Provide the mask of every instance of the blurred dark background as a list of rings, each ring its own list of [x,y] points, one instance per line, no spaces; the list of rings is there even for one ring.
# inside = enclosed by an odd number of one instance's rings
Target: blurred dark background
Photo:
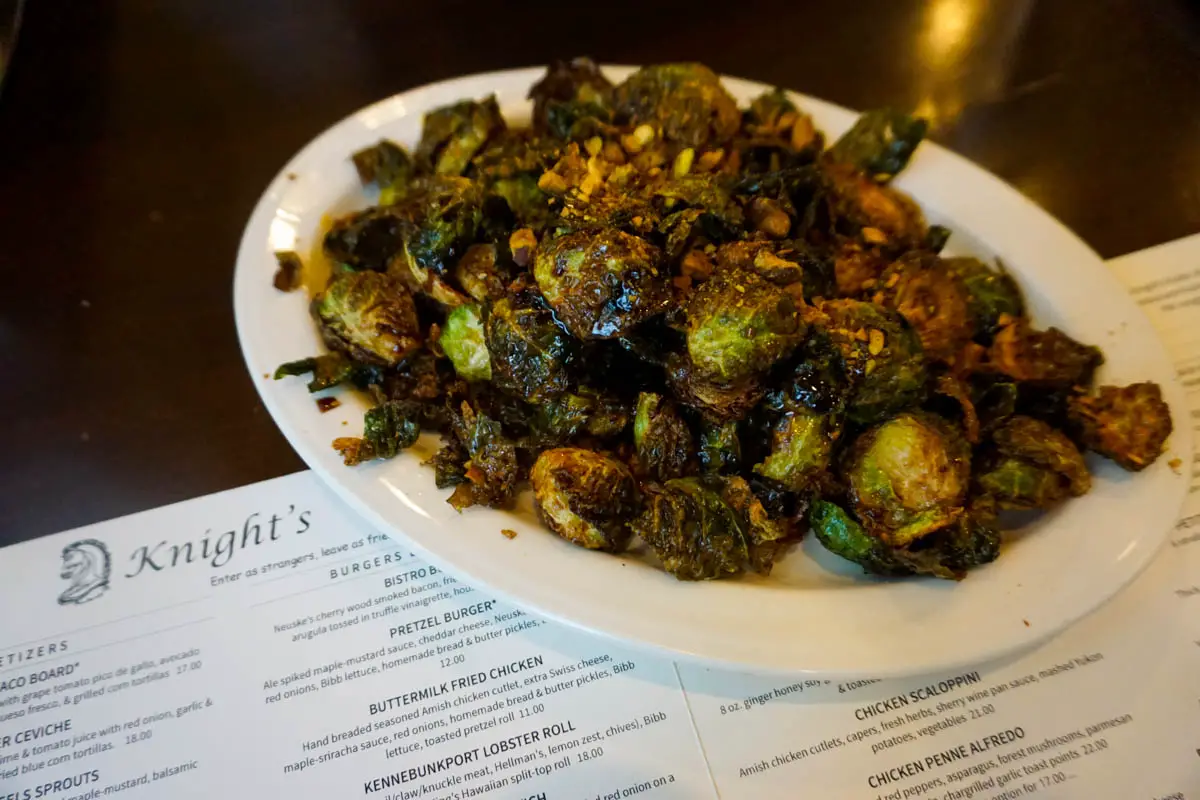
[[[720,72],[775,83],[855,108],[887,105],[916,110],[933,120],[933,138],[998,174],[1065,222],[1107,258],[1200,231],[1200,7],[1186,0],[860,0],[749,0],[706,10],[694,2],[498,3],[484,0],[410,4],[378,0],[87,0],[31,0],[0,97],[0,374],[5,384],[0,396],[0,545],[299,470],[303,467],[261,406],[236,348],[231,297],[233,263],[243,224],[267,182],[293,153],[323,129],[360,106],[429,81],[581,54],[617,64],[700,59]]]

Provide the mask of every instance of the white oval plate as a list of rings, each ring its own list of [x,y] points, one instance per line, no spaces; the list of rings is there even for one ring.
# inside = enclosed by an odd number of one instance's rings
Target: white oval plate
[[[751,670],[883,677],[936,671],[989,660],[1043,640],[1091,611],[1120,590],[1148,563],[1178,514],[1188,483],[1167,466],[1172,459],[1192,462],[1184,396],[1171,362],[1147,319],[1093,251],[1059,223],[999,179],[945,149],[926,142],[896,184],[918,200],[930,220],[952,228],[951,250],[1001,259],[1022,284],[1036,321],[1102,347],[1108,360],[1100,377],[1111,384],[1151,379],[1161,384],[1176,419],[1170,450],[1155,465],[1136,476],[1097,459],[1093,490],[1010,537],[1000,559],[959,583],[931,580],[876,581],[826,553],[809,538],[783,558],[770,577],[686,584],[637,560],[598,554],[570,545],[541,528],[525,503],[513,514],[478,507],[456,514],[421,463],[434,446],[432,440],[389,462],[346,468],[329,445],[334,437],[360,434],[365,402],[345,391],[340,408],[319,414],[301,379],[268,380],[277,364],[323,351],[302,291],[282,293],[273,288],[274,250],[310,251],[324,215],[367,205],[349,155],[385,136],[412,147],[418,139],[423,112],[449,102],[495,94],[509,121],[528,121],[527,91],[543,70],[525,69],[460,78],[415,89],[367,107],[327,130],[295,156],[272,182],[251,216],[239,250],[234,288],[237,326],[244,355],[264,403],[294,448],[319,475],[372,524],[411,542],[453,573],[553,619],[669,655]],[[854,112],[798,94],[794,98],[831,140],[853,124]],[[767,86],[726,78],[725,86],[743,105]],[[605,69],[614,82],[628,74],[629,68]],[[504,527],[520,533],[512,540],[499,533]]]

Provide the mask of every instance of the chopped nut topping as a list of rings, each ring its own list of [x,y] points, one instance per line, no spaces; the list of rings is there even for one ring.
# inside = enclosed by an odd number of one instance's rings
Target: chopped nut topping
[[[868,351],[872,356],[877,355],[882,351],[885,343],[885,338],[883,332],[877,329],[871,329],[869,332],[869,338]]]

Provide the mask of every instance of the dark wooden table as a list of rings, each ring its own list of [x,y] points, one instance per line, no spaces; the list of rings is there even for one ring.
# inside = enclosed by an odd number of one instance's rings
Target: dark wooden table
[[[747,0],[714,12],[692,2],[554,3],[226,0],[31,0],[0,102],[0,377],[0,443],[0,545],[300,470],[303,466],[260,405],[237,348],[230,301],[234,254],[244,222],[264,186],[291,154],[328,125],[366,103],[426,82],[471,72],[542,63],[553,57],[586,54],[613,63],[700,59],[722,72],[777,83],[852,107],[913,107],[934,119],[933,137],[1011,182],[1109,257],[1200,231],[1200,7],[1185,0],[863,0],[859,2]]]

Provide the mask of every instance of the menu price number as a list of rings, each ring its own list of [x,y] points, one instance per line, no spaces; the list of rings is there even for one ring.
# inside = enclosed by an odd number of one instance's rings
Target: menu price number
[[[545,705],[541,703],[537,703],[527,707],[522,707],[518,709],[518,717],[521,719],[529,718],[545,711]]]
[[[1107,740],[1103,738],[1098,738],[1090,742],[1084,743],[1082,746],[1082,751],[1083,755],[1091,755],[1103,751],[1109,747]]]
[[[202,660],[197,659],[187,663],[177,665],[175,669],[175,675],[181,675],[191,671],[196,671],[202,669]]]
[[[969,708],[967,710],[972,720],[981,719],[996,712],[993,704],[984,704],[977,708]]]
[[[149,729],[145,729],[131,734],[127,734],[125,738],[125,744],[130,745],[150,739],[153,735],[153,730]]]
[[[602,746],[596,746],[579,752],[575,754],[575,759],[576,763],[583,763],[601,758],[604,754],[604,750]]]
[[[1044,776],[1039,777],[1040,788],[1043,789],[1062,784],[1071,779],[1066,773],[1060,771]]]
[[[440,668],[446,668],[460,664],[465,663],[465,654],[460,653],[449,657],[444,657],[440,659]]]

